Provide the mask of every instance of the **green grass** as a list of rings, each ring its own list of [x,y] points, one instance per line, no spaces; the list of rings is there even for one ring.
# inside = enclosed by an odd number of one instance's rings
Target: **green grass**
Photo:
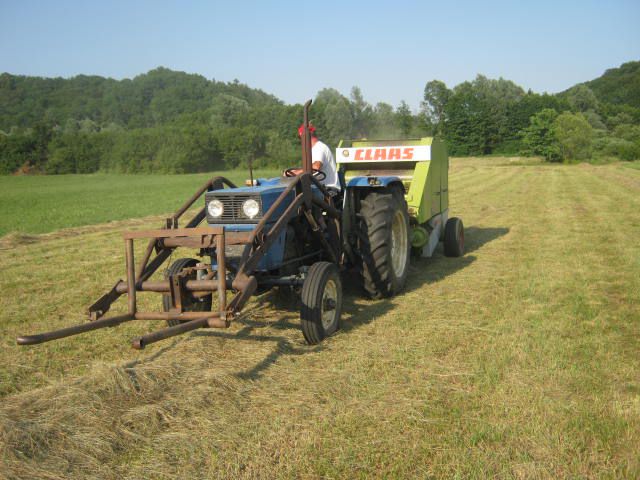
[[[249,178],[248,172],[240,170],[214,173],[178,175],[126,175],[104,174],[45,176],[0,176],[0,236],[13,232],[24,234],[41,234],[64,228],[75,227],[161,214],[169,214],[181,206],[205,181],[213,176],[222,175],[239,185]],[[257,171],[255,176],[274,176],[280,173],[275,170]]]
[[[623,165],[628,168],[630,168],[640,170],[640,161],[635,161],[631,162],[627,162],[621,163]]]
[[[129,348],[130,338],[159,327],[158,323],[138,322],[24,349],[14,345],[15,336],[80,323],[87,305],[113,285],[125,270],[121,234],[128,222],[78,231],[73,235],[50,235],[0,250],[0,474],[12,478],[509,478],[640,478],[640,172],[621,165],[510,165],[506,160],[452,161],[451,212],[465,221],[467,252],[462,258],[445,258],[439,248],[434,258],[412,261],[406,291],[392,299],[365,301],[348,274],[342,330],[316,347],[304,345],[296,310],[274,309],[271,294],[256,298],[228,330],[196,331],[152,345],[140,352]],[[159,308],[159,298],[140,294],[141,309]],[[154,228],[158,219],[138,222]]]

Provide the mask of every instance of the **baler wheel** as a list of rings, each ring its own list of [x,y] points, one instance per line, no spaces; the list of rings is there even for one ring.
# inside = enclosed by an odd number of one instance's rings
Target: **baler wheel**
[[[301,292],[301,311],[300,315],[302,330],[305,340],[312,345],[318,344],[326,337],[330,336],[339,328],[342,305],[342,286],[339,271],[335,264],[327,262],[316,262],[308,270]]]
[[[444,252],[447,257],[461,257],[464,253],[464,228],[462,220],[456,217],[448,219],[445,226],[444,239]]]
[[[389,297],[399,292],[405,285],[409,268],[411,244],[409,237],[410,232],[408,211],[403,192],[399,189],[395,188],[371,192],[361,200],[360,215],[361,219],[358,231],[358,251],[361,261],[360,270],[365,291],[372,298]]]
[[[212,296],[211,294],[200,297],[196,297],[191,294],[187,293],[182,303],[183,311],[198,312],[207,312],[211,311],[212,303]],[[195,267],[199,261],[192,258],[180,258],[173,263],[165,273],[165,279],[172,275],[177,275],[185,268]],[[170,295],[163,295],[163,308],[166,313],[172,308]],[[177,320],[167,320],[169,326],[179,325],[183,321]],[[194,270],[188,277],[189,280],[196,280],[196,273]]]

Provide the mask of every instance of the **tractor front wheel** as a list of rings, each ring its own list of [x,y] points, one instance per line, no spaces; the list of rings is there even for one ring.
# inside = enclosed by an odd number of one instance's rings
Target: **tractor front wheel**
[[[405,285],[409,268],[411,244],[409,237],[410,228],[408,211],[403,192],[398,188],[370,192],[361,200],[360,219],[358,233],[358,251],[361,263],[360,270],[365,291],[372,298],[389,297],[399,292]]]
[[[186,292],[182,299],[182,310],[186,312],[210,312],[212,305],[212,294],[201,296],[195,296],[190,292]],[[194,267],[199,263],[198,260],[191,258],[182,258],[174,261],[165,274],[165,278],[177,275],[185,269]],[[163,308],[165,312],[169,312],[173,306],[169,293],[163,296]],[[183,323],[179,320],[167,320],[168,326],[174,326]],[[188,280],[196,280],[197,275],[194,269],[187,277]]]
[[[302,287],[301,298],[302,305],[300,314],[302,330],[305,340],[312,345],[319,344],[324,338],[333,334],[339,327],[342,304],[342,286],[339,271],[335,264],[327,262],[316,262],[309,268]]]

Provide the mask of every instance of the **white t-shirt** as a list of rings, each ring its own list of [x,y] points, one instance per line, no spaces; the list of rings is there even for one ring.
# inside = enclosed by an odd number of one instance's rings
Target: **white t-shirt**
[[[337,172],[336,162],[330,149],[326,144],[319,140],[318,140],[312,148],[312,163],[317,162],[321,162],[321,166],[320,170],[327,176],[322,182],[325,186],[341,190]]]

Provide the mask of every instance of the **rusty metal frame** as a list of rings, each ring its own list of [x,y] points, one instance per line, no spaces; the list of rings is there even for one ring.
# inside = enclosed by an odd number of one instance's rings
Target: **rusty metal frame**
[[[294,217],[305,218],[329,260],[339,264],[342,257],[339,224],[340,213],[332,204],[332,199],[324,186],[313,175],[311,165],[311,141],[308,128],[308,116],[309,100],[304,107],[304,132],[302,137],[303,157],[303,173],[293,179],[263,216],[251,232],[225,232],[224,225],[201,227],[197,226],[206,218],[206,207],[202,208],[183,228],[179,228],[179,220],[205,192],[235,185],[224,177],[215,177],[206,182],[173,216],[168,218],[162,229],[128,232],[123,233],[125,247],[126,281],[119,280],[113,288],[88,308],[89,322],[49,332],[19,337],[16,342],[20,345],[33,345],[135,320],[180,320],[180,324],[156,331],[134,339],[131,346],[140,349],[151,343],[199,328],[227,328],[256,290],[258,283],[255,272],[260,260]],[[201,249],[216,249],[217,272],[211,271],[204,279],[194,280],[172,275],[165,281],[148,280],[168,258],[177,247],[191,247]],[[171,295],[173,308],[166,312],[139,312],[137,308],[137,292],[157,292]],[[182,311],[182,299],[183,292],[199,295],[218,293],[217,310],[210,312]],[[226,245],[245,245],[238,269],[232,282],[227,281]],[[109,310],[112,304],[124,293],[128,298],[128,313],[108,318],[102,318]],[[136,269],[134,251],[134,239],[150,239],[141,260]],[[234,297],[227,304],[227,288],[234,291]],[[322,199],[313,193],[312,185],[322,193]],[[335,223],[336,228],[328,228],[325,218]],[[271,219],[280,211],[275,224]],[[285,201],[287,205],[283,212],[281,207]],[[287,200],[293,191],[293,201]]]

